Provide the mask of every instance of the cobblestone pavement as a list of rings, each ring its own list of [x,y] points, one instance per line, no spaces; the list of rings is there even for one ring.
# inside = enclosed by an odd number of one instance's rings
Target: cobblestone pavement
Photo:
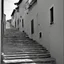
[[[25,32],[21,32],[16,29],[7,29],[4,36],[3,41],[3,47],[2,58],[3,60],[1,61],[5,62],[1,64],[55,64],[55,59],[52,58],[48,50],[44,47],[39,44],[37,44],[39,43],[34,40],[30,39],[26,33]]]

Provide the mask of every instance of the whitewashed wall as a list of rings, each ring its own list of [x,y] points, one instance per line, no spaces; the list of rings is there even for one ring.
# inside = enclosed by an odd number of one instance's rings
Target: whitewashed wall
[[[63,0],[38,0],[38,11],[39,13],[38,20],[40,24],[41,29],[43,34],[43,37],[41,41],[39,42],[46,47],[50,52],[53,57],[56,58],[57,62],[57,64],[63,64]],[[55,22],[51,27],[50,24],[50,10],[49,12],[50,7],[54,4],[54,22]]]
[[[25,11],[25,1],[27,0],[23,0],[21,4],[19,6],[19,18],[21,21],[19,25],[20,29],[19,27],[20,31],[22,31],[25,29],[22,27],[22,19],[24,19]],[[22,16],[22,17],[21,18],[21,16]]]
[[[38,23],[37,17],[38,15],[37,8],[37,4],[35,4],[35,6],[27,13],[29,14],[25,14],[24,19],[24,25],[25,29],[24,30],[26,31],[30,38],[34,38],[32,39],[36,40],[38,39],[37,33],[38,35],[38,25],[37,27]],[[31,34],[31,21],[34,20],[34,34]]]
[[[37,5],[34,6],[31,11],[30,10],[28,14],[25,13],[24,15],[25,10],[24,10],[23,6],[24,8],[23,4],[24,6],[24,1],[20,6],[20,17],[21,15],[24,20],[24,28],[22,28],[22,20],[21,23],[21,29],[19,30],[23,31],[21,30],[25,30],[25,31],[29,36],[29,37],[34,39],[35,40],[36,40],[42,45],[46,47],[50,52],[52,56],[52,57],[56,58],[57,64],[63,64],[63,0],[38,0],[38,1]],[[54,23],[51,27],[50,24],[50,7],[53,6],[54,6]],[[31,21],[32,19],[36,20],[34,22],[34,33],[32,36],[31,31]],[[40,40],[39,36],[39,33],[42,32],[42,37]]]
[[[15,28],[15,21],[17,18],[17,13],[15,9],[15,12],[13,16],[12,15],[12,19],[11,23]]]

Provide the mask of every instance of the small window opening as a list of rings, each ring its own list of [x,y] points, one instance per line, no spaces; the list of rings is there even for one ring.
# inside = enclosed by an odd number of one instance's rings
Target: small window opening
[[[24,19],[22,19],[22,27],[24,27]]]
[[[40,32],[39,35],[40,38],[42,38],[42,32]]]
[[[53,6],[50,10],[50,25],[54,24],[54,8]]]
[[[32,19],[31,22],[31,34],[34,34],[34,19]]]

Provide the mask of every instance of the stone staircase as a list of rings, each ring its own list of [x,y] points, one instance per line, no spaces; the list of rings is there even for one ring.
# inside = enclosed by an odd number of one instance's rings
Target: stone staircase
[[[34,40],[30,39],[26,33],[25,32],[21,32],[16,29],[7,29],[4,35],[3,42],[3,46],[2,59],[3,60],[2,64],[56,64],[55,61],[55,59],[51,57],[50,52],[44,47],[38,43]]]

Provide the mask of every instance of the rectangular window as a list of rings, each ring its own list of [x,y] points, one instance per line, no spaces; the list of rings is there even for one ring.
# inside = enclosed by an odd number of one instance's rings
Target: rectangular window
[[[35,33],[34,32],[34,20],[32,20],[31,23],[31,34]]]
[[[17,21],[18,29],[19,31],[19,18]]]
[[[18,22],[18,26],[19,24],[19,18],[17,22]]]
[[[22,19],[22,27],[24,27],[24,19]]]
[[[16,20],[15,22],[15,28],[16,26]]]
[[[19,12],[19,9],[17,9],[17,12]]]
[[[54,24],[54,9],[53,6],[50,10],[50,25]]]
[[[42,32],[40,32],[39,35],[40,38],[42,38]]]

